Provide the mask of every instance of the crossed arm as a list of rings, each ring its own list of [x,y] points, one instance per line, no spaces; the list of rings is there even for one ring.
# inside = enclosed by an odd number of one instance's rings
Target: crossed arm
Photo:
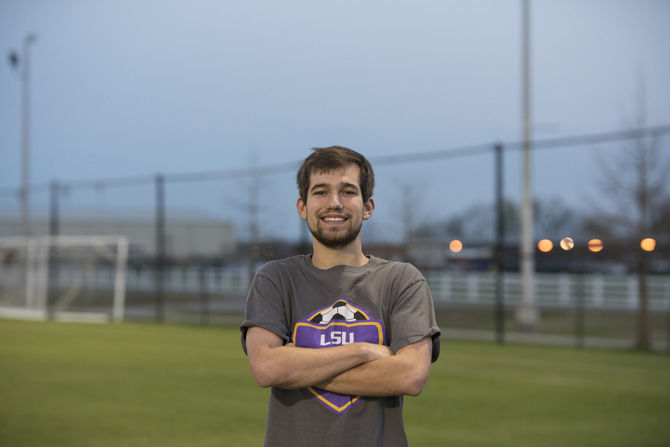
[[[296,347],[291,344],[283,346],[283,340],[274,333],[259,327],[250,327],[246,336],[246,346],[252,374],[255,380],[263,387],[273,386],[290,389],[314,386],[330,391],[345,394],[380,397],[406,394],[415,396],[421,393],[429,374],[432,346],[430,337],[426,337],[418,342],[404,347],[394,354],[387,346],[365,343],[355,343],[333,347],[318,349]]]

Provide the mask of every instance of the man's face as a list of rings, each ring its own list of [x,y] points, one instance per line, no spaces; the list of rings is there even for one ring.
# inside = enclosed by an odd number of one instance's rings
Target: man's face
[[[310,176],[310,183],[307,193],[307,200],[306,204],[299,198],[297,205],[300,216],[307,221],[308,226],[315,239],[327,247],[336,248],[343,248],[356,239],[359,235],[363,221],[371,218],[374,208],[374,203],[371,197],[364,204],[359,184],[359,168],[355,165],[348,165],[345,169],[328,172],[312,172]]]

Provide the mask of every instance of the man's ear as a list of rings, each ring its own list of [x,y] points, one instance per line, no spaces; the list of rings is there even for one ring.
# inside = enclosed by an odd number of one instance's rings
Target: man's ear
[[[307,220],[306,211],[306,206],[302,199],[298,197],[296,205],[298,213],[303,220]]]
[[[375,206],[373,198],[369,198],[364,204],[363,211],[363,217],[362,215],[363,220],[367,220],[372,217],[374,210]]]

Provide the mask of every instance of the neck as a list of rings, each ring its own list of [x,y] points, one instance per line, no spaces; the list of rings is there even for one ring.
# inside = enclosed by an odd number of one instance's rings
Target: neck
[[[366,265],[369,260],[363,253],[360,237],[344,247],[340,248],[334,248],[328,247],[313,239],[313,249],[312,264],[319,269],[328,269],[339,265],[356,266]]]

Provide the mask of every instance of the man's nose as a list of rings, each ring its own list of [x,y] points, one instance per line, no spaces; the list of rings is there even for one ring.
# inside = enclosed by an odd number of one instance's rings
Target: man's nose
[[[340,199],[340,197],[338,193],[333,193],[329,195],[329,199],[327,205],[329,209],[337,209],[342,208],[342,203]]]

